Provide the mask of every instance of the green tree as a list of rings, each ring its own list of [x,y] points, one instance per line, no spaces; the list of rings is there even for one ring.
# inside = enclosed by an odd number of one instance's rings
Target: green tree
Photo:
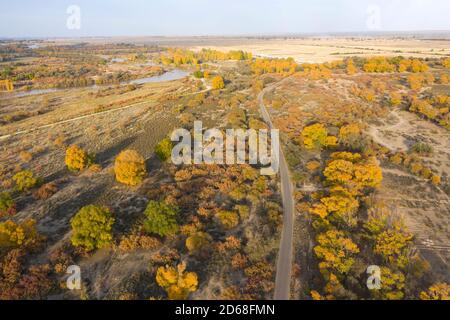
[[[89,205],[80,209],[76,215],[71,220],[72,231],[73,233],[71,239],[72,244],[77,247],[83,247],[87,252],[97,248],[102,248],[108,245],[112,240],[112,227],[115,220],[112,216],[111,212],[106,208],[93,205]]]
[[[173,144],[171,140],[167,137],[160,141],[156,147],[155,148],[155,152],[158,157],[161,161],[165,161],[170,158],[171,158],[171,154],[173,146]]]

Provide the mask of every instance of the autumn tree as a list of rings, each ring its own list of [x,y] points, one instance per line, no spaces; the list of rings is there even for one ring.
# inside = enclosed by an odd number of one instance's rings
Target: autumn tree
[[[353,149],[358,148],[362,139],[360,126],[356,123],[351,123],[341,127],[339,131],[339,143],[345,146],[349,147]]]
[[[395,224],[393,227],[383,231],[375,236],[375,240],[374,253],[381,255],[386,261],[401,268],[405,268],[409,262],[408,257],[409,249],[412,243],[413,236],[407,232],[403,229],[401,224]]]
[[[29,170],[24,170],[15,174],[12,179],[13,179],[16,185],[16,189],[19,191],[27,191],[41,184],[43,180],[39,178],[34,176],[33,172]]]
[[[145,162],[144,158],[137,152],[133,150],[124,150],[116,157],[115,162],[114,169],[117,181],[130,186],[135,186],[141,183],[145,177],[147,173]]]
[[[12,249],[17,248],[24,248],[28,249],[33,248],[37,246],[42,242],[43,238],[38,232],[36,228],[36,221],[32,219],[28,219],[20,223],[17,223],[11,220],[8,220],[4,222],[0,222],[0,248]]]
[[[226,86],[225,85],[223,78],[220,76],[215,76],[212,80],[212,88],[216,90],[218,89],[222,89]]]
[[[328,136],[327,129],[323,124],[317,123],[304,128],[301,133],[303,142],[305,148],[310,150],[317,149],[319,150],[324,147],[331,146],[335,146],[337,143],[337,138],[333,136]]]
[[[327,165],[323,173],[327,180],[331,184],[339,184],[345,186],[350,190],[355,193],[364,188],[375,188],[379,186],[382,180],[382,172],[380,167],[371,161],[360,162],[361,156],[358,154],[354,154],[345,152],[331,154],[333,159]]]
[[[146,209],[144,213],[147,219],[144,222],[144,228],[147,232],[156,234],[160,236],[165,236],[176,233],[179,228],[177,221],[177,217],[179,212],[179,208],[160,201],[155,201],[151,200],[148,204]]]
[[[396,92],[391,92],[389,96],[389,101],[392,107],[393,105],[394,107],[400,105],[402,101],[402,95],[400,93]]]
[[[348,59],[346,65],[346,72],[348,75],[352,75],[356,73],[357,71],[356,66],[355,68],[354,63],[352,59]]]
[[[65,161],[67,168],[71,171],[81,171],[89,167],[93,162],[93,156],[89,155],[85,150],[76,145],[70,145],[66,150]]]
[[[113,238],[112,235],[112,228],[115,221],[110,211],[105,207],[101,207],[93,205],[89,205],[80,209],[76,215],[71,219],[72,233],[71,241],[74,246],[81,247],[87,251],[91,251],[95,249],[100,249],[110,244]]]
[[[381,282],[381,286],[380,290],[371,290],[372,294],[376,299],[391,300],[399,300],[403,299],[404,295],[405,281],[405,275],[401,272],[396,272],[387,267],[380,267]]]
[[[450,285],[446,283],[442,282],[443,283],[438,283],[434,284],[427,289],[429,290],[423,291],[420,294],[420,299],[423,300],[450,300]],[[450,65],[450,58],[449,60],[449,67]]]
[[[168,266],[158,268],[156,276],[156,282],[167,292],[169,300],[183,300],[187,299],[190,293],[196,291],[198,286],[198,278],[196,273],[192,272],[185,272],[186,268],[186,264],[184,262],[175,267],[177,268]]]
[[[450,68],[450,58],[447,58],[442,60],[442,65],[446,68]]]
[[[379,73],[393,72],[397,71],[395,65],[390,62],[386,57],[374,57],[367,59],[366,63],[362,66],[364,71],[370,73],[374,73],[372,72]]]
[[[321,271],[326,273],[326,271],[336,272],[339,274],[347,274],[354,263],[353,255],[359,252],[357,245],[341,231],[335,230],[330,230],[318,235],[316,240],[318,244],[314,249],[315,255],[322,261],[318,264]]]
[[[411,63],[411,72],[416,73],[420,72],[424,72],[428,71],[428,66],[424,63],[417,59],[413,59]]]
[[[317,204],[312,207],[311,212],[319,216],[323,219],[327,217],[328,215],[333,214],[338,218],[350,226],[356,225],[356,220],[354,216],[359,206],[359,203],[357,199],[355,199],[353,195],[343,188],[336,189],[338,188],[334,188],[329,196],[323,197],[320,200],[320,204]]]

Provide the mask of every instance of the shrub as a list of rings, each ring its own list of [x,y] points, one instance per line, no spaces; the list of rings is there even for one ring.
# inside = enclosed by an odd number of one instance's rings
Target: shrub
[[[33,248],[37,246],[43,239],[39,234],[36,228],[36,223],[34,219],[29,219],[19,224],[18,224],[10,220],[0,223],[0,247],[9,249],[20,248]]]
[[[27,191],[33,188],[41,183],[41,179],[39,178],[34,177],[34,175],[31,171],[27,170],[24,170],[19,172],[13,176],[13,179],[16,185],[17,190],[22,191]]]
[[[53,282],[49,276],[51,270],[49,264],[41,265],[33,265],[25,269],[24,262],[25,253],[20,249],[13,249],[7,253],[0,263],[0,300],[15,300],[38,299],[45,299],[46,297],[54,286]]]
[[[20,158],[22,162],[26,163],[32,160],[33,157],[31,153],[26,151],[21,151],[19,155]]]
[[[220,211],[216,216],[218,219],[220,223],[224,228],[225,229],[231,229],[237,226],[239,222],[239,217],[237,213],[229,211]]]
[[[223,78],[221,76],[217,76],[212,79],[212,88],[215,89],[223,89],[225,86]]]
[[[246,256],[240,253],[236,253],[232,258],[231,260],[231,264],[234,269],[244,269],[247,264],[248,259],[247,258]]]
[[[205,247],[210,243],[212,239],[210,235],[204,232],[197,232],[187,238],[185,243],[186,247],[190,253],[193,253]]]
[[[416,153],[423,154],[429,154],[433,153],[433,149],[429,144],[425,143],[422,143],[418,142],[420,143],[415,143],[411,148],[412,151]]]
[[[433,175],[431,179],[432,183],[437,186],[438,185],[441,183],[441,179],[440,176],[434,175]]]
[[[156,281],[158,285],[165,289],[167,293],[170,300],[182,300],[187,299],[190,293],[196,291],[198,286],[198,279],[197,274],[193,272],[189,272],[185,273],[186,266],[185,263],[181,263],[176,268],[167,266],[158,268],[156,276]]]
[[[10,194],[6,192],[2,192],[4,193],[0,193],[0,218],[4,216],[12,216],[17,213],[16,206],[16,205]]]
[[[142,249],[151,250],[160,247],[161,243],[158,239],[145,235],[131,235],[127,236],[123,236],[121,240],[119,245],[119,249],[125,251],[132,251],[138,249]]]
[[[88,154],[85,150],[76,145],[70,145],[66,150],[65,161],[67,168],[71,171],[81,171],[87,168],[91,165],[93,161],[93,157]]]
[[[77,247],[81,247],[88,251],[98,248],[103,248],[112,242],[112,227],[115,221],[110,212],[107,208],[93,205],[89,205],[80,209],[76,215],[71,220],[72,231],[73,233],[71,239],[72,244]]]
[[[51,182],[43,185],[36,191],[34,192],[33,196],[37,199],[44,200],[48,199],[55,194],[58,190],[57,186],[55,183]]]
[[[442,60],[442,65],[446,68],[450,68],[450,58],[447,58]]]
[[[198,70],[193,73],[194,77],[199,78],[199,79],[204,78],[204,73],[202,71]]]
[[[400,93],[396,92],[391,92],[389,97],[390,103],[393,106],[397,106],[401,104],[402,100],[402,95]]]
[[[248,219],[249,218],[250,210],[248,206],[246,205],[237,205],[233,208],[239,213],[239,217],[241,221],[244,221]]]
[[[161,141],[158,144],[155,148],[155,152],[158,157],[161,161],[165,161],[170,158],[171,158],[171,154],[173,146],[173,144],[170,138],[166,138]]]
[[[428,287],[430,288],[426,291],[422,291],[420,294],[420,299],[423,300],[450,300],[450,286],[446,283],[438,283]]]
[[[145,162],[144,158],[135,151],[133,150],[124,150],[116,157],[114,169],[117,181],[127,185],[135,186],[141,183],[147,174]]]
[[[144,228],[147,232],[156,234],[162,236],[164,236],[176,233],[178,231],[179,227],[176,219],[179,212],[178,207],[173,206],[169,205],[164,202],[150,201],[144,213],[147,218],[144,223]]]

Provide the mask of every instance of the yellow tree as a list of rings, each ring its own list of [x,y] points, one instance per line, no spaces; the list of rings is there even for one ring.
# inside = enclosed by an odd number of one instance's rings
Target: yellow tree
[[[326,127],[322,124],[318,123],[305,127],[301,132],[303,143],[306,149],[311,150],[316,149],[320,150],[322,147],[331,146],[335,146],[337,143],[337,138],[333,136],[328,136]]]
[[[226,86],[225,85],[223,78],[221,76],[217,76],[212,79],[212,88],[215,89],[222,89]]]
[[[175,267],[166,266],[164,267],[160,267],[157,269],[156,280],[159,286],[165,289],[167,293],[170,300],[183,300],[187,299],[190,293],[196,291],[198,286],[198,278],[196,273],[192,272],[185,272],[186,265],[184,262]]]
[[[409,261],[408,258],[408,250],[412,242],[413,236],[403,230],[402,230],[401,226],[397,224],[392,228],[382,232],[376,236],[375,243],[374,252],[381,255],[386,261],[392,264],[396,265],[400,268],[406,267]]]
[[[355,68],[354,63],[352,59],[348,59],[347,62],[346,67],[346,71],[348,75],[352,75],[356,73],[357,71],[356,66]]]
[[[396,106],[400,105],[402,101],[402,97],[400,93],[396,92],[391,92],[389,97],[390,101],[390,103],[392,106]]]
[[[329,271],[334,271],[340,274],[346,274],[350,269],[354,263],[353,254],[359,253],[359,249],[355,243],[349,238],[347,238],[343,232],[335,230],[331,230],[318,235],[316,240],[318,244],[314,249],[316,256],[322,261],[319,263],[319,267],[323,273],[327,273]]]
[[[141,183],[147,174],[145,162],[144,158],[137,152],[133,150],[124,150],[116,157],[115,162],[114,169],[117,181],[130,186],[135,186]]]
[[[450,300],[450,285],[446,283],[437,283],[431,286],[430,286],[428,290],[426,291],[422,291],[420,294],[420,299],[423,300]]]
[[[386,267],[381,267],[380,273],[381,277],[381,290],[372,290],[372,293],[376,299],[391,300],[399,300],[403,299],[404,295],[403,290],[405,286],[405,277],[403,273],[399,272],[395,272],[390,269]]]
[[[76,145],[72,145],[67,148],[65,157],[65,161],[67,168],[71,171],[80,171],[85,169],[91,165],[93,161],[92,160],[92,156],[91,156],[84,150],[78,146]]]

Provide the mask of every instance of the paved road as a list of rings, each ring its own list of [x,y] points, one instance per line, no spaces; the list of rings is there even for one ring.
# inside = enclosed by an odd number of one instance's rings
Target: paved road
[[[290,289],[292,262],[293,250],[293,222],[295,206],[293,195],[293,186],[290,177],[287,163],[286,161],[280,145],[280,174],[282,198],[284,212],[283,219],[283,226],[277,263],[276,278],[274,298],[276,300],[289,300],[290,296]],[[274,128],[268,112],[263,102],[264,93],[272,87],[268,87],[261,91],[261,92],[258,96],[258,100],[263,118],[270,128]]]

